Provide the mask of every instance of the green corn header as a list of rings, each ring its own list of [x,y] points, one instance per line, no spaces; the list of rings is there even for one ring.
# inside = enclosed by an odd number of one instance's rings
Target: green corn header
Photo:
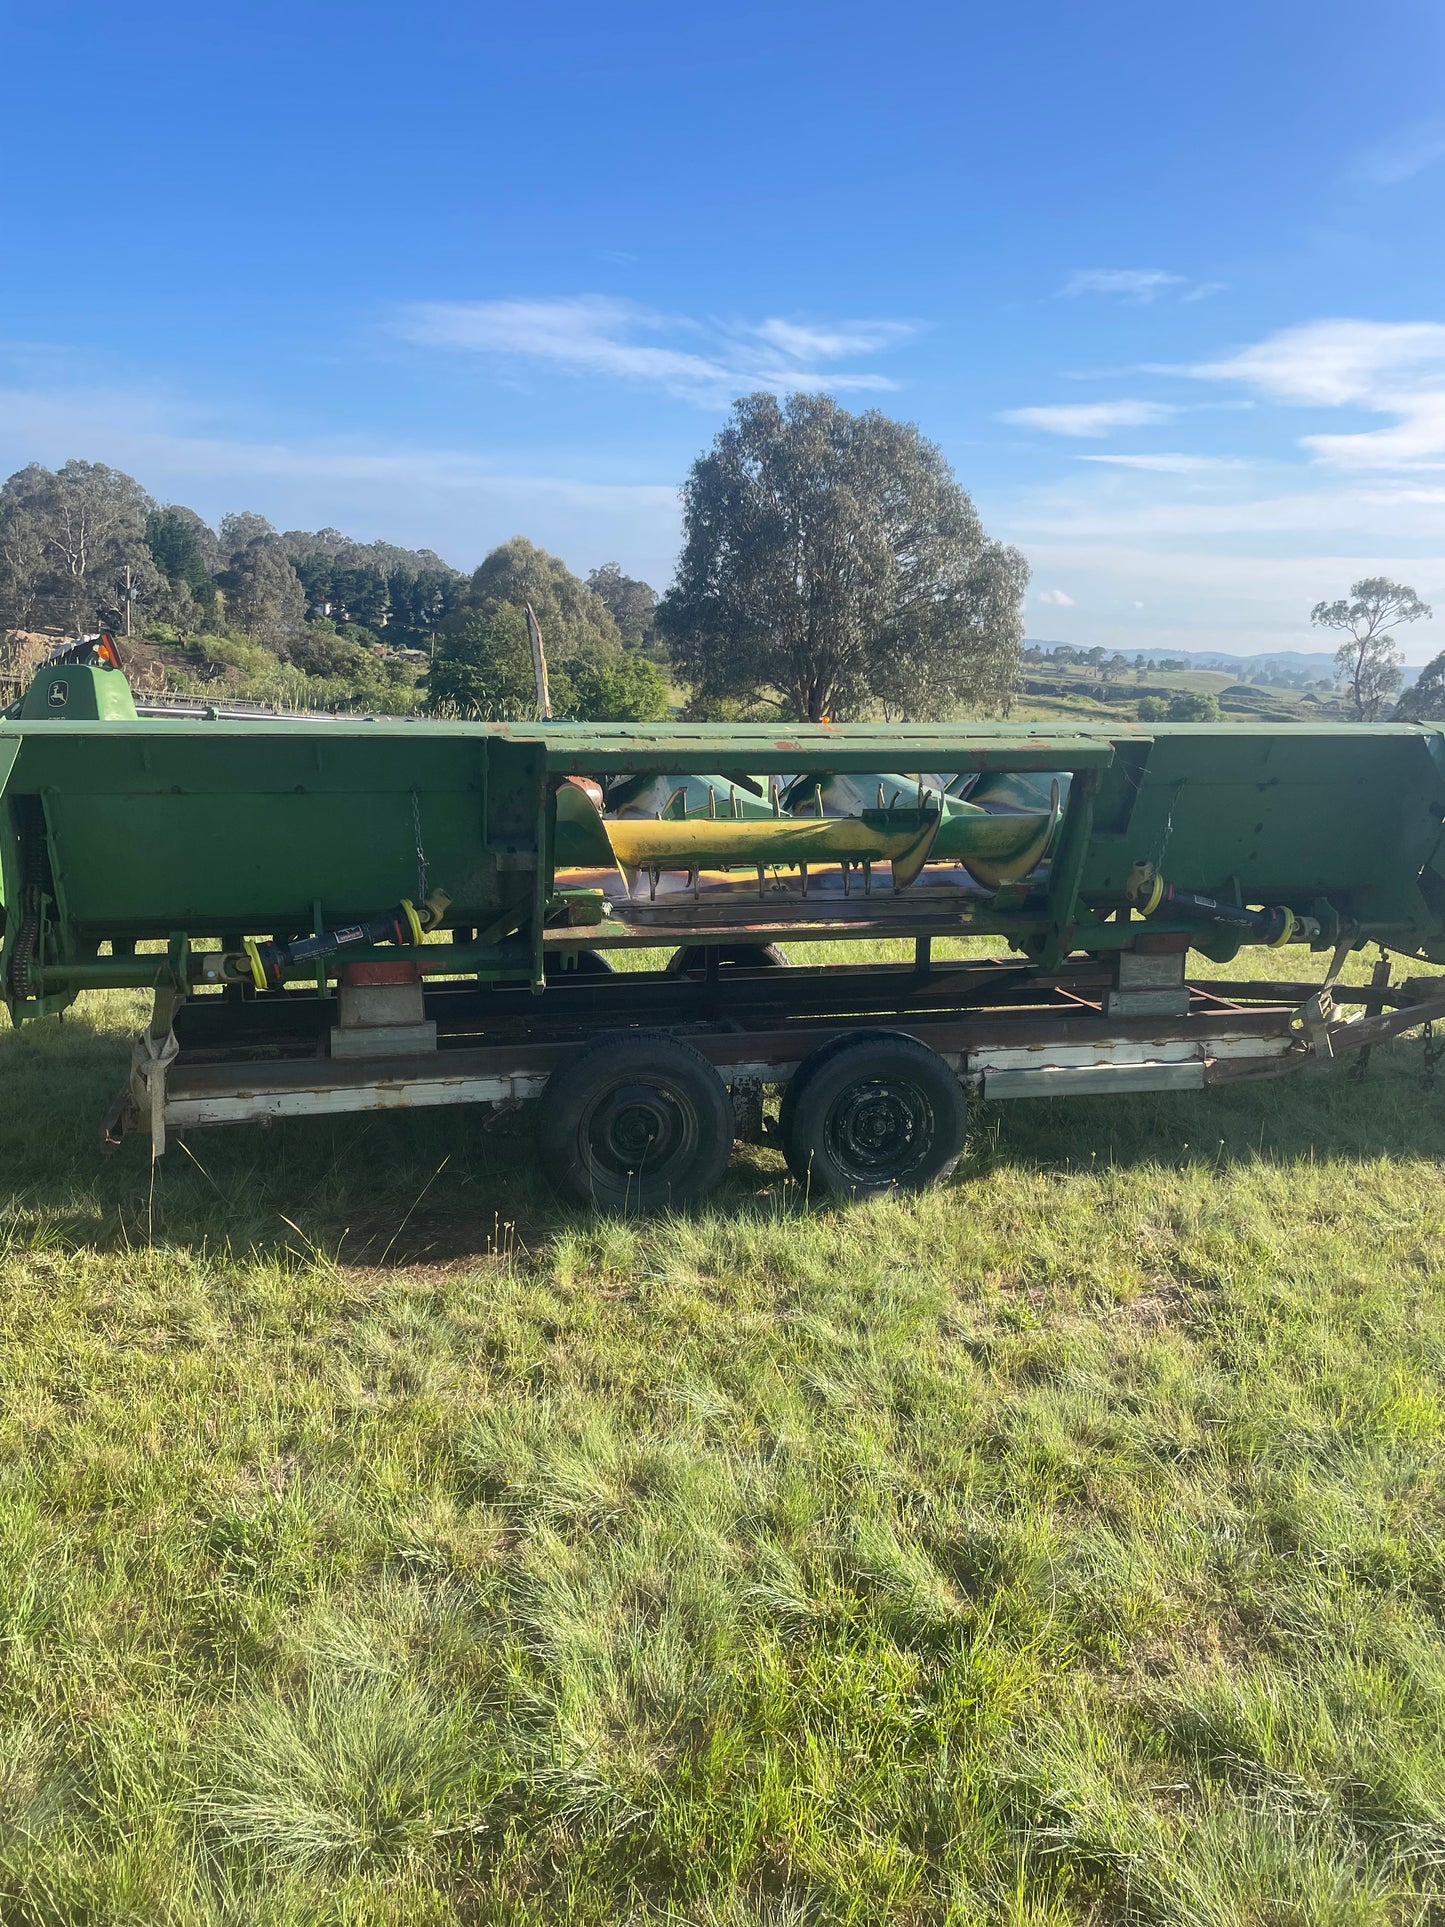
[[[448,969],[491,982],[542,985],[547,948],[676,941],[733,942],[746,935],[991,934],[1044,964],[1075,950],[1100,955],[1169,933],[1220,959],[1247,941],[1300,939],[1321,950],[1375,940],[1411,956],[1445,959],[1445,740],[1437,729],[1411,726],[1037,728],[1028,726],[491,725],[436,721],[139,718],[118,670],[75,664],[45,670],[0,730],[0,871],[5,909],[3,994],[16,1019],[61,1007],[84,987],[153,983],[159,964],[137,944],[161,938],[178,983],[215,981],[214,948],[235,957],[251,937],[285,941],[366,922],[400,899],[448,898],[425,945],[386,949],[437,966],[436,936],[449,934]],[[713,806],[604,816],[574,779],[648,778],[701,768],[747,773],[702,780]],[[996,813],[950,793],[970,781],[1016,793],[1008,810]],[[931,771],[928,777],[876,777],[900,766]],[[315,981],[315,959],[301,958],[293,975]]]
[[[799,1181],[848,1192],[927,1182],[951,1168],[963,1140],[963,1093],[1180,1089],[1327,1060],[1445,1013],[1436,979],[1392,985],[1383,960],[1367,993],[1336,991],[1343,957],[1365,943],[1423,963],[1445,962],[1445,735],[1434,727],[533,725],[137,713],[112,644],[50,663],[0,724],[0,991],[15,1022],[63,1008],[86,988],[154,987],[156,1010],[108,1129],[113,1139],[147,1120],[157,1152],[169,1127],[402,1105],[541,1099],[559,1183],[581,1202],[684,1202],[718,1179],[737,1119],[762,1131],[761,1087],[786,1087],[777,1129]],[[1328,955],[1323,982],[1189,984],[1188,951],[1225,963],[1250,944]],[[913,938],[915,963],[776,972],[779,942]],[[930,965],[934,938],[997,938],[1014,960]],[[669,972],[612,972],[609,952],[666,946]]]

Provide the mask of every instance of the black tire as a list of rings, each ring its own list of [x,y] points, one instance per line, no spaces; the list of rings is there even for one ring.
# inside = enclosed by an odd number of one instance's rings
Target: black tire
[[[785,1146],[792,1132],[792,1121],[798,1102],[810,1079],[841,1051],[849,1049],[862,1039],[891,1039],[896,1033],[874,1030],[846,1031],[814,1049],[800,1064],[784,1087],[779,1106],[778,1133]]]
[[[604,953],[590,949],[580,949],[576,954],[575,963],[568,963],[561,952],[549,952],[544,959],[544,976],[548,979],[566,979],[615,974],[613,965]]]
[[[575,1203],[610,1211],[646,1212],[691,1204],[711,1191],[725,1173],[734,1138],[734,1113],[726,1085],[714,1067],[693,1048],[663,1034],[636,1032],[599,1040],[548,1079],[540,1101],[539,1144],[551,1180]]]
[[[780,946],[773,944],[719,946],[719,963],[721,968],[789,968],[789,959]],[[690,945],[677,949],[667,962],[666,973],[672,975],[702,974],[705,968],[708,946]]]
[[[967,1128],[967,1102],[958,1077],[935,1051],[904,1034],[872,1031],[836,1038],[806,1059],[786,1089],[779,1121],[785,1157],[793,1177],[811,1193],[863,1198],[892,1191],[922,1189],[950,1175],[962,1154]]]

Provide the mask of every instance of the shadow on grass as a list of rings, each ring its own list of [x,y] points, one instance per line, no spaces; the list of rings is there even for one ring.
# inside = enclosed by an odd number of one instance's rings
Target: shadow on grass
[[[128,1070],[128,1038],[71,1016],[0,1038],[0,1136],[7,1190],[0,1204],[0,1249],[112,1250],[130,1244],[325,1257],[363,1268],[457,1267],[485,1258],[535,1255],[578,1217],[559,1203],[539,1168],[527,1110],[498,1120],[474,1107],[310,1120],[193,1133],[153,1168],[144,1139],[132,1139],[110,1158],[99,1152],[99,1123]],[[1420,1045],[1410,1040],[1378,1051],[1363,1082],[1344,1068],[1190,1094],[1039,1100],[975,1108],[970,1145],[953,1184],[961,1191],[1020,1168],[1057,1176],[1109,1167],[1220,1168],[1243,1163],[1366,1163],[1382,1157],[1445,1158],[1445,1095],[1424,1088]],[[732,1217],[776,1216],[809,1207],[775,1150],[739,1145],[727,1180],[708,1208]]]

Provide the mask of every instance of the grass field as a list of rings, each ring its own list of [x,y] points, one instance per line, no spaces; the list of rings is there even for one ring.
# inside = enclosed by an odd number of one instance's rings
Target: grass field
[[[5,1205],[0,1384],[0,1919],[8,1927],[502,1923],[911,1923],[1137,1923],[1326,1927],[1445,1921],[1445,1095],[1422,1090],[1418,1044],[1378,1052],[1363,1084],[1343,1075],[1195,1096],[1018,1104],[981,1112],[956,1181],[917,1201],[805,1210],[773,1152],[741,1150],[714,1209],[679,1222],[594,1223],[559,1212],[535,1173],[525,1130],[442,1113],[199,1135],[153,1176],[137,1143],[105,1165],[92,1154],[96,1121],[123,1073],[135,1005],[117,996],[0,1042]]]

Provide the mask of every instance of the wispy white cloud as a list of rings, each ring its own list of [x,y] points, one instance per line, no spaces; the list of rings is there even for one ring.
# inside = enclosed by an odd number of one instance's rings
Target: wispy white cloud
[[[1057,292],[1061,297],[1073,298],[1088,294],[1110,297],[1135,305],[1146,305],[1177,291],[1177,299],[1188,302],[1197,301],[1222,291],[1226,284],[1218,281],[1191,282],[1187,276],[1159,268],[1136,268],[1114,269],[1093,268],[1076,270]]]
[[[400,334],[418,345],[541,364],[573,376],[594,376],[651,386],[690,402],[712,407],[748,390],[791,391],[886,392],[897,388],[896,380],[875,371],[819,366],[848,361],[893,348],[919,332],[919,324],[901,320],[825,323],[771,316],[756,324],[728,325],[664,313],[609,296],[582,295],[555,299],[419,303],[404,309],[396,325]]]
[[[765,319],[751,332],[760,340],[794,359],[802,361],[842,359],[886,350],[920,333],[919,324],[906,321],[871,321],[844,323],[832,328],[776,317]]]
[[[520,529],[582,570],[615,556],[627,570],[662,587],[671,578],[681,529],[676,482],[612,482],[525,471],[509,459],[480,452],[351,438],[290,442],[221,434],[186,401],[150,390],[66,389],[0,389],[0,476],[34,460],[53,467],[72,457],[103,461],[132,474],[159,500],[183,501],[213,521],[228,509],[253,506],[281,527],[341,526],[362,540],[377,537],[435,550],[459,566],[472,566],[491,547]]]
[[[1159,425],[1172,419],[1179,411],[1174,405],[1142,400],[1124,399],[1112,402],[1024,407],[1001,412],[997,419],[1011,424],[1039,429],[1045,432],[1074,438],[1101,438],[1115,429]]]
[[[1360,432],[1307,434],[1300,441],[1320,461],[1336,469],[1399,470],[1445,467],[1445,325],[1433,322],[1393,323],[1331,318],[1287,329],[1222,359],[1193,365],[1187,372],[1201,379],[1239,382],[1273,399],[1291,404],[1357,408],[1396,419],[1393,426]]]
[[[1024,548],[1040,583],[1064,583],[1076,606],[1051,605],[1056,633],[1076,641],[1161,651],[1173,646],[1315,650],[1308,611],[1320,598],[1341,594],[1360,576],[1384,574],[1413,585],[1427,602],[1445,605],[1445,322],[1331,318],[1290,327],[1190,365],[1136,370],[1187,384],[1211,412],[1243,402],[1255,410],[1260,435],[1294,416],[1297,447],[1253,456],[1196,452],[1184,437],[1202,402],[1162,389],[1176,403],[1169,448],[1146,451],[1123,439],[1105,448],[1072,447],[1064,475],[985,506],[991,529]],[[1405,639],[1411,662],[1433,655],[1442,638],[1420,635]],[[1076,434],[1116,425],[1087,415],[1063,422]]]
[[[1151,454],[1095,454],[1081,455],[1076,459],[1123,468],[1176,475],[1245,470],[1252,465],[1242,458],[1218,457],[1178,452],[1162,452]]]
[[[1048,589],[1037,593],[1034,600],[1039,604],[1051,607],[1070,608],[1075,606],[1075,599],[1061,589]]]
[[[1286,329],[1222,359],[1196,364],[1188,372],[1201,377],[1245,381],[1282,400],[1331,404],[1368,403],[1378,393],[1382,378],[1445,369],[1445,325],[1434,323],[1390,323],[1345,319],[1326,319]]]
[[[1134,302],[1150,303],[1169,288],[1184,285],[1185,277],[1173,272],[1156,268],[1110,269],[1094,268],[1075,270],[1059,291],[1065,297],[1093,294],[1121,297]]]
[[[1021,541],[1031,554],[1034,539],[1149,540],[1205,545],[1222,544],[1234,554],[1245,545],[1305,541],[1314,546],[1351,541],[1371,544],[1445,546],[1445,487],[1411,486],[1363,481],[1311,487],[1311,470],[1295,470],[1291,481],[1280,487],[1278,476],[1213,477],[1206,488],[1198,476],[1181,476],[1175,489],[1125,469],[1036,489],[1013,511],[1011,539]]]
[[[586,296],[564,300],[427,303],[408,308],[399,324],[400,332],[415,344],[543,360],[575,374],[594,374],[655,383],[669,388],[691,390],[715,384],[719,371],[715,360],[647,338],[679,325],[634,303],[600,296]]]
[[[1374,187],[1389,187],[1401,184],[1445,159],[1445,123],[1437,119],[1411,124],[1394,132],[1383,140],[1364,149],[1356,156],[1350,171],[1356,179]]]
[[[1162,653],[1173,647],[1214,648],[1247,652],[1284,649],[1313,653],[1321,648],[1319,633],[1310,628],[1309,609],[1322,597],[1344,593],[1353,580],[1380,573],[1415,585],[1426,600],[1438,600],[1445,581],[1445,551],[1425,553],[1347,538],[1335,545],[1272,554],[1229,553],[1198,546],[1040,535],[1026,543],[1033,568],[1069,579],[1079,600],[1077,610],[1054,616],[1068,640]],[[1438,622],[1400,635],[1408,661],[1420,662],[1432,655],[1441,639],[1427,634]],[[1018,540],[1017,531],[1003,526],[999,533]]]

